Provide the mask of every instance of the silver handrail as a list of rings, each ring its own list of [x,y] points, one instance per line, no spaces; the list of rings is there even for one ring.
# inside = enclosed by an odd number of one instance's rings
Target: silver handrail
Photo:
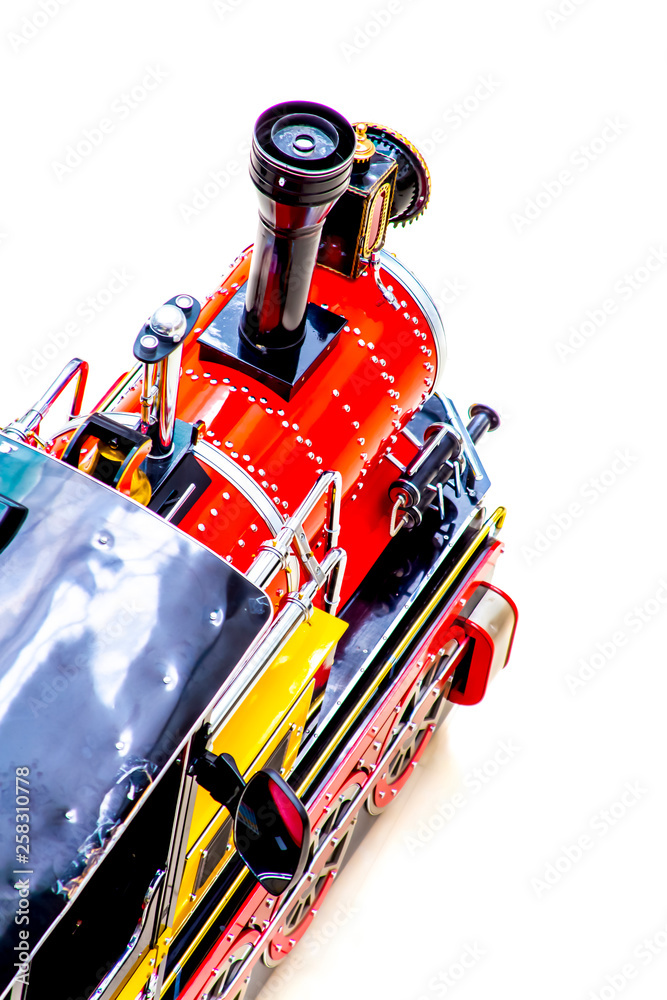
[[[30,432],[36,429],[55,401],[76,376],[77,380],[70,416],[70,420],[80,414],[89,368],[88,362],[74,357],[63,369],[39,400],[19,419],[10,423],[7,427],[3,429],[5,434],[13,436],[25,443]]]
[[[328,497],[328,513],[325,528],[327,539],[325,555],[337,545],[340,528],[340,511],[342,495],[342,477],[338,471],[323,471],[296,511],[289,517],[274,539],[263,543],[257,556],[244,575],[263,590],[286,564],[291,552],[291,545],[295,545],[302,563],[311,578],[321,587],[325,580],[322,566],[312,552],[303,525],[307,518],[324,497]],[[329,586],[325,600],[330,606],[333,593]],[[340,574],[335,574],[337,581]],[[336,580],[331,586],[336,586]]]

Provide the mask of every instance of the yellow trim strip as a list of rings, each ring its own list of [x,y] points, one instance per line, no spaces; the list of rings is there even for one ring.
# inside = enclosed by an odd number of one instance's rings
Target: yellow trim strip
[[[237,891],[241,884],[243,879],[247,877],[247,870],[244,868],[239,874],[209,918],[197,937],[182,957],[180,963],[176,965],[162,986],[162,992],[166,991],[172,984],[180,970],[189,959],[197,946],[204,936],[208,931],[220,913],[228,903],[233,894]]]

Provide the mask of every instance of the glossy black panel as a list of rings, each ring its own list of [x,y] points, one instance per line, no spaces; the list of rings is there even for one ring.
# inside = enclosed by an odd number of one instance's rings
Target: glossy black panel
[[[0,791],[0,933],[3,965],[0,994],[12,973],[10,951],[17,944],[15,870],[30,871],[30,944],[33,949],[50,922],[66,904],[91,861],[102,856],[110,833],[161,771],[216,696],[228,675],[270,616],[269,600],[226,562],[164,520],[106,486],[52,458],[0,435],[0,494],[28,509],[26,517],[0,555],[0,744],[4,777]],[[17,864],[14,772],[21,767],[29,767],[30,849],[28,864]]]
[[[252,349],[241,337],[239,331],[245,300],[245,285],[242,285],[214,320],[197,339],[200,346],[200,360],[210,363],[218,363],[245,373],[254,378],[274,391],[284,399],[289,401],[335,346],[339,334],[346,322],[346,318],[312,303],[308,304],[305,317],[304,336],[302,342],[293,349],[261,353]]]
[[[26,508],[22,505],[14,502],[8,498],[0,495],[0,551],[6,547],[14,537],[23,522],[27,513]]]

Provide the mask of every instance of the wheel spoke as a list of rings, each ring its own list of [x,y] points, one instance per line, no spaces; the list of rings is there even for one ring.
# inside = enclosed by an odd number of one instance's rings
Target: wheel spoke
[[[349,797],[343,800],[334,814],[330,815],[320,831],[320,843],[327,841],[327,836],[331,837],[327,844],[324,856],[319,855],[316,850],[311,869],[314,878],[311,883],[293,905],[283,925],[273,934],[263,955],[264,964],[272,969],[287,956],[306,930],[312,918],[312,911],[318,907],[332,884],[334,872],[338,870],[351,840],[351,835],[356,823],[356,817],[349,820],[348,811],[351,800],[360,788],[356,784],[353,789],[348,790]],[[337,833],[341,825],[347,824],[345,831],[337,837]]]
[[[416,681],[410,693],[405,697],[404,706],[397,724],[398,742],[384,774],[376,782],[365,803],[367,811],[374,816],[383,811],[400,791],[414,769],[411,765],[421,756],[424,746],[444,717],[444,708],[446,701],[444,690],[440,690],[431,703],[427,694],[434,691],[433,685],[442,683],[445,669],[440,662],[431,665],[421,678]]]

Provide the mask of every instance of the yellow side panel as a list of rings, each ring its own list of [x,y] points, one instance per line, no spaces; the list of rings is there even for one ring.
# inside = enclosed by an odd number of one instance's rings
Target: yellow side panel
[[[204,789],[198,789],[195,807],[201,816],[212,812],[211,822],[203,828],[203,835],[188,849],[179,894],[176,927],[180,927],[184,918],[180,908],[185,906],[189,912],[203,895],[227,859],[223,857],[208,873],[203,882],[198,876],[200,864],[212,846],[212,842],[223,826],[225,827],[222,847],[231,857],[232,841],[228,810],[213,800]],[[312,696],[313,686],[312,680],[286,714],[280,725],[245,774],[246,778],[265,765],[274,752],[285,740],[287,745],[281,769],[287,775],[296,759]],[[209,810],[209,803],[213,804],[213,809]],[[216,753],[223,752],[216,747]]]
[[[311,681],[334,645],[340,638],[347,627],[345,623],[316,608],[309,622],[302,624],[245,699],[239,709],[229,720],[213,745],[214,753],[232,752],[242,774],[248,769],[270,734],[276,730],[287,709]]]
[[[226,722],[212,744],[211,749],[217,754],[224,752],[232,754],[241,773],[247,778],[262,767],[289,733],[289,739],[283,765],[285,775],[289,774],[297,755],[312,695],[314,676],[347,627],[345,623],[315,608],[309,622],[303,623]],[[187,845],[186,864],[179,892],[174,928],[175,934],[190,914],[212,880],[210,876],[193,892],[202,854],[228,818],[228,812],[203,789],[198,788]],[[216,875],[224,862],[224,858],[216,869]]]

